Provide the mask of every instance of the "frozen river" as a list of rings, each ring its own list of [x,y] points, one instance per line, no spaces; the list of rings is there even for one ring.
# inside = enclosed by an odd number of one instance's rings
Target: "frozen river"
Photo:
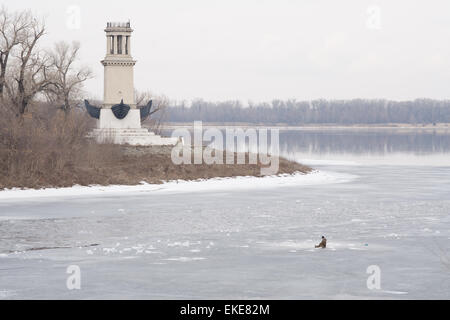
[[[229,181],[201,182],[153,187],[145,186],[120,192],[115,189],[98,189],[89,194],[84,191],[65,194],[0,195],[0,299],[48,298],[65,299],[309,299],[419,299],[450,299],[450,134],[444,133],[389,131],[309,131],[282,132],[281,149],[285,156],[310,164],[320,171],[310,177],[280,178],[256,182],[252,179],[243,179],[237,184]],[[72,265],[79,266],[81,273],[81,290],[67,290],[67,268]],[[368,290],[368,266],[379,266],[381,285],[380,290]],[[323,234],[328,238],[329,248],[325,250],[313,249]]]

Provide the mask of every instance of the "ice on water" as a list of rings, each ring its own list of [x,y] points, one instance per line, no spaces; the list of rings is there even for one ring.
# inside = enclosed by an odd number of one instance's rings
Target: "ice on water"
[[[317,157],[317,172],[310,176],[226,179],[195,182],[174,182],[159,186],[143,185],[123,188],[119,186],[44,190],[10,191],[0,193],[0,299],[45,298],[58,298],[239,299],[282,298],[299,299],[385,298],[392,299],[433,298],[450,299],[450,165],[387,165],[389,155],[384,155],[383,165],[375,165],[372,158],[366,163],[360,156],[348,155],[345,163],[340,154],[333,158]],[[81,268],[82,290],[69,291],[66,287],[68,265],[77,265]],[[377,265],[381,271],[381,290],[370,291],[367,287],[367,267]],[[315,249],[322,235],[327,236],[328,249]],[[314,153],[302,157],[314,160]]]

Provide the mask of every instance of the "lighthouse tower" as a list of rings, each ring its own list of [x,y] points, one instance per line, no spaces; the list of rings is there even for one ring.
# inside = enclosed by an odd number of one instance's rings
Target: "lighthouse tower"
[[[134,67],[136,62],[131,55],[131,35],[133,31],[130,22],[122,23],[112,22],[108,22],[105,30],[107,42],[106,47],[106,56],[101,62],[104,67],[104,101],[100,116],[99,128],[141,128],[140,113],[136,108],[134,85]],[[109,109],[122,102],[132,108],[124,119],[117,119]]]
[[[151,132],[147,129],[141,127],[141,123],[151,115],[152,101],[149,101],[146,106],[136,106],[134,87],[134,67],[136,62],[131,55],[131,35],[133,31],[129,22],[124,23],[108,22],[105,30],[106,34],[106,56],[101,62],[104,67],[104,101],[101,107],[92,106],[86,99],[85,104],[87,111],[93,118],[97,119],[97,128],[92,131],[90,136],[100,142],[110,142],[118,144],[123,144],[147,146],[156,145],[177,145],[181,140],[177,138],[162,137]]]
[[[125,23],[107,23],[107,28],[105,29],[107,42],[107,50],[105,59],[101,61],[104,67],[104,107],[109,108],[121,101],[123,99],[124,103],[129,105],[133,108],[136,108],[134,93],[134,67],[136,62],[131,55],[131,35],[133,31],[130,26],[129,22]]]

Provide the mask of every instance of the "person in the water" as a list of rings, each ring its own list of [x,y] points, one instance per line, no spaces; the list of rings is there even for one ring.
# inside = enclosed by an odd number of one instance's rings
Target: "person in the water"
[[[322,240],[320,244],[314,247],[316,248],[320,248],[325,249],[327,246],[327,239],[323,236],[322,235]]]

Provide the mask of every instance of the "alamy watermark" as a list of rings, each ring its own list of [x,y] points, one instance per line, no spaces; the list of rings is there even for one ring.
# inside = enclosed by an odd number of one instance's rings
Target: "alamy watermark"
[[[368,267],[366,272],[370,275],[367,280],[367,288],[370,290],[381,290],[381,268],[376,265],[372,265]]]
[[[81,10],[80,6],[76,5],[72,5],[66,8],[66,27],[70,30],[79,30],[81,27]]]
[[[177,129],[172,132],[172,137],[182,138],[184,144],[179,144],[172,149],[171,159],[174,164],[179,165],[185,164],[230,165],[236,164],[241,165],[249,164],[250,165],[261,164],[261,169],[260,173],[265,176],[278,174],[279,170],[279,130],[262,128],[257,130],[253,128],[249,128],[245,130],[241,128],[227,128],[223,131],[216,128],[208,128],[203,131],[203,123],[200,121],[194,122],[193,135],[193,139],[190,131],[187,128]]]
[[[373,5],[368,7],[366,12],[367,14],[366,26],[368,29],[375,30],[380,30],[382,27],[381,8],[377,5]]]
[[[76,265],[72,265],[67,268],[66,273],[70,275],[67,279],[66,281],[66,285],[68,290],[81,290],[81,270],[79,266]]]

